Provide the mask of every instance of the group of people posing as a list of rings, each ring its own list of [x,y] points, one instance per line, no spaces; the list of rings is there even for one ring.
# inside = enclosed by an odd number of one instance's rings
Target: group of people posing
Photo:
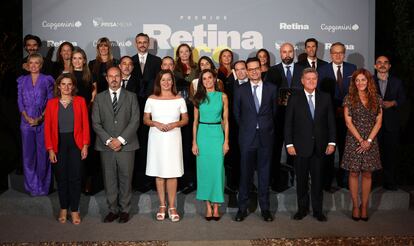
[[[56,62],[52,63],[37,53],[41,43],[37,36],[27,35],[24,40],[24,46],[29,55],[23,61],[22,74],[17,81],[19,110],[21,114],[21,126],[25,188],[33,196],[47,195],[50,189],[52,168],[56,177],[60,204],[58,222],[65,223],[70,215],[73,224],[82,223],[79,211],[83,165],[100,163],[109,212],[103,222],[129,222],[130,216],[133,176],[142,184],[146,180],[154,181],[159,199],[159,206],[155,218],[160,221],[168,218],[175,223],[181,219],[176,207],[178,178],[196,167],[197,199],[206,203],[205,217],[206,221],[219,220],[221,216],[219,207],[225,200],[224,191],[226,185],[237,191],[238,212],[233,220],[242,222],[249,214],[249,195],[253,186],[253,174],[257,172],[257,193],[263,221],[273,221],[273,215],[270,211],[269,186],[276,190],[279,184],[281,151],[284,146],[289,155],[287,162],[292,165],[295,172],[298,210],[293,219],[300,220],[307,216],[311,205],[313,215],[319,222],[328,220],[322,210],[324,190],[332,192],[332,180],[336,176],[338,185],[349,188],[352,199],[352,219],[368,221],[368,204],[373,172],[384,168],[383,187],[395,191],[396,185],[394,170],[399,136],[398,108],[404,103],[405,97],[401,81],[389,75],[390,61],[386,56],[379,56],[375,62],[376,75],[345,61],[345,46],[339,42],[332,44],[330,51],[332,61],[328,63],[317,58],[318,40],[311,38],[305,41],[306,57],[294,64],[295,52],[293,44],[285,43],[280,47],[280,63],[271,67],[269,51],[262,49],[258,51],[256,56],[233,62],[233,52],[227,48],[220,52],[218,70],[210,57],[203,56],[195,63],[191,47],[184,43],[177,47],[175,57],[166,56],[162,59],[148,52],[150,37],[141,32],[135,38],[137,54],[116,59],[112,56],[110,39],[99,38],[96,48],[96,58],[88,63],[85,52],[64,41],[56,52]],[[341,171],[336,175],[334,165],[336,148],[338,148]],[[91,143],[101,158],[93,158]],[[193,166],[189,165],[192,155],[196,160]],[[361,199],[358,194],[361,175]]]

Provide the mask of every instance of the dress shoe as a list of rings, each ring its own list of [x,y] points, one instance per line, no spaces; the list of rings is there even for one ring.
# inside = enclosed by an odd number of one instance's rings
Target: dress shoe
[[[327,221],[327,217],[322,213],[314,213],[313,216],[315,218],[319,221],[321,222],[325,222]]]
[[[240,210],[239,209],[236,215],[234,220],[238,222],[240,222],[244,220],[247,216],[247,212],[245,210],[244,212]]]
[[[294,220],[301,220],[305,217],[307,216],[307,212],[303,211],[298,211],[293,217]]]
[[[265,210],[261,211],[261,216],[262,216],[264,221],[268,222],[272,222],[273,221],[273,217],[269,210]]]
[[[119,223],[124,223],[128,222],[130,218],[129,213],[125,212],[121,212],[119,218]]]
[[[119,214],[117,214],[119,213],[115,214],[111,212],[109,212],[104,219],[104,223],[110,223],[119,218]]]

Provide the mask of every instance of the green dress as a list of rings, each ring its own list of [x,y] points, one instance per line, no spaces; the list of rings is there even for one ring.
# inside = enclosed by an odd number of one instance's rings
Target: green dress
[[[225,180],[224,169],[224,157],[223,152],[224,134],[223,129],[221,124],[223,107],[222,92],[208,92],[206,100],[199,105],[199,122],[197,134],[197,143],[199,150],[199,154],[197,157],[197,191],[196,198],[199,200],[207,200],[216,203],[224,203],[224,184]]]

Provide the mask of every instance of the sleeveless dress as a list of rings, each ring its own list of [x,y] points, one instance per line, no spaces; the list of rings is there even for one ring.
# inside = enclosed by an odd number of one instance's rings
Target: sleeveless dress
[[[154,177],[169,178],[181,177],[184,173],[183,162],[183,156],[181,132],[181,128],[175,128],[167,132],[163,132],[154,127],[150,127],[148,139],[148,147],[147,158],[146,175]],[[186,104],[183,98],[168,100],[163,100],[148,98],[146,102],[144,112],[147,113],[151,113],[152,120],[165,124],[173,122],[179,121],[181,114],[187,112]]]
[[[197,157],[197,191],[196,198],[199,200],[207,200],[216,203],[224,203],[224,183],[225,179],[224,170],[224,157],[223,152],[224,134],[223,129],[221,124],[223,107],[222,96],[222,92],[209,92],[205,101],[200,104],[199,109],[199,123],[197,133],[197,143],[199,150],[199,154]]]
[[[371,143],[371,147],[366,153],[357,153],[356,150],[359,146],[359,143],[348,129],[346,136],[344,151],[341,167],[344,169],[354,172],[367,171],[371,172],[382,168],[381,165],[379,149],[377,138],[376,136]],[[344,106],[348,107],[350,116],[352,117],[352,122],[363,139],[367,139],[371,131],[374,126],[376,121],[377,113],[374,113],[368,109],[360,102],[354,107],[351,103],[349,96],[347,95],[344,99]],[[378,96],[378,101],[382,100]]]

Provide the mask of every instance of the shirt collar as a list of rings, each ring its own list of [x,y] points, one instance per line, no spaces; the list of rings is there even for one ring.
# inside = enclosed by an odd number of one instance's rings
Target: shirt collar
[[[119,95],[120,92],[122,87],[119,88],[115,91],[110,88],[109,89],[110,94],[112,95],[114,91],[115,92],[117,93],[115,94]]]
[[[308,93],[304,88],[304,91],[307,97],[310,95],[314,96],[316,91],[315,89],[312,93]]]

